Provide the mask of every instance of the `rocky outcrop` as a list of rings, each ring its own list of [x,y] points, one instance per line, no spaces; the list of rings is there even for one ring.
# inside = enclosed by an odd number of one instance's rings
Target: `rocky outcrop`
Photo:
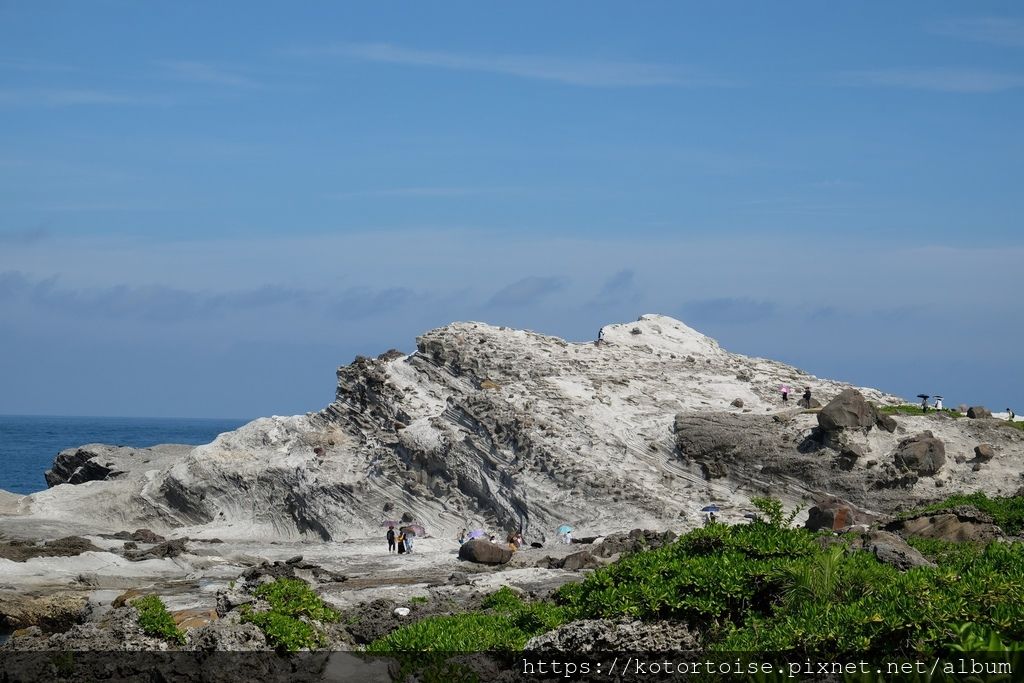
[[[39,557],[60,557],[77,556],[84,552],[101,550],[86,539],[74,535],[40,543],[17,540],[4,543],[0,541],[0,558],[20,562]]]
[[[975,459],[980,462],[987,462],[991,460],[995,457],[995,452],[994,447],[990,444],[979,444],[974,449]]]
[[[525,646],[526,651],[546,651],[580,653],[601,652],[662,652],[673,651],[696,652],[700,650],[697,640],[685,624],[671,621],[618,621],[603,619],[599,620],[583,620],[570,622],[552,631],[530,639]]]
[[[90,609],[86,595],[79,593],[59,593],[54,595],[38,596],[24,596],[0,595],[0,630],[13,630],[37,627],[44,633],[64,632],[74,625],[84,622],[89,615]]]
[[[897,466],[908,469],[920,476],[931,476],[937,473],[945,463],[945,444],[933,435],[931,431],[925,431],[900,442],[894,455],[894,461]]]
[[[627,533],[613,533],[603,538],[593,551],[593,554],[599,557],[607,558],[624,553],[652,550],[674,542],[677,537],[675,533],[671,531],[660,532],[646,529],[634,529]]]
[[[992,520],[989,516],[970,506],[961,506],[944,511],[924,514],[897,520],[885,525],[884,529],[908,538],[919,538],[939,540],[949,542],[987,542],[1003,537],[1004,533]]]
[[[192,450],[192,446],[172,444],[143,448],[121,447],[102,444],[89,444],[80,447],[63,450],[55,458],[52,468],[46,471],[44,475],[47,485],[51,487],[66,483],[73,484],[114,479],[125,476],[127,472],[147,466],[151,467],[162,466],[169,460],[176,460],[182,458]]]
[[[864,509],[887,511],[931,497],[938,482],[952,492],[984,489],[992,495],[1017,483],[1003,471],[1013,457],[995,458],[978,474],[958,463],[942,466],[941,476],[922,483],[938,458],[926,453],[921,463],[877,457],[897,450],[897,436],[929,430],[958,455],[985,441],[1007,456],[1024,451],[1019,431],[991,427],[993,421],[904,416],[899,423],[876,416],[877,429],[870,429],[871,406],[900,404],[898,397],[811,376],[783,363],[729,353],[707,336],[665,316],[644,316],[634,323],[602,327],[599,343],[573,343],[536,333],[477,323],[457,323],[422,334],[412,354],[390,351],[377,357],[362,357],[338,370],[336,399],[321,411],[301,416],[261,418],[200,447],[102,450],[85,446],[57,459],[50,483],[90,480],[86,486],[61,485],[2,505],[11,514],[98,531],[143,528],[171,538],[185,525],[191,535],[232,533],[248,539],[336,541],[379,533],[381,519],[413,518],[435,536],[454,536],[460,528],[521,529],[529,539],[548,543],[566,521],[588,536],[639,527],[686,529],[701,523],[700,507],[715,502],[737,518],[753,496],[771,494],[790,506],[831,492]],[[780,403],[779,384],[812,388],[814,396],[835,405],[819,415]],[[822,433],[843,434],[842,443],[822,439]]]
[[[967,409],[966,414],[968,418],[976,419],[987,418],[992,418],[992,412],[983,406],[972,406]]]

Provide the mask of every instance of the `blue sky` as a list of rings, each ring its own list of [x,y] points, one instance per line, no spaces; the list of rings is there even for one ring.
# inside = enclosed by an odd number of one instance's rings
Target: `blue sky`
[[[811,372],[912,396],[920,392],[1022,412],[1024,215],[1024,12],[1017,3],[514,3],[396,3],[359,7],[333,3],[99,2],[0,2],[0,413],[250,417],[317,410],[333,398],[335,368],[358,355],[413,348],[416,334],[461,318],[525,327],[578,340],[594,339],[599,326],[656,311],[678,317],[736,351],[786,360]]]

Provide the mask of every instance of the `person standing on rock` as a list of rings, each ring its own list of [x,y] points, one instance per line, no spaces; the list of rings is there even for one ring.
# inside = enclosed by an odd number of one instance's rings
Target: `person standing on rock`
[[[459,544],[461,545],[465,543],[467,534],[467,529],[463,528],[460,533],[458,540]]]
[[[388,545],[389,554],[395,552],[396,548],[396,538],[395,533],[394,526],[389,526],[386,536]]]
[[[397,554],[404,554],[406,551],[405,540],[405,536],[400,530],[396,537],[397,545]]]
[[[788,396],[791,390],[790,386],[785,384],[780,387],[781,391],[782,400],[783,404],[788,403]]]
[[[811,398],[812,396],[811,391],[811,387],[807,386],[804,391],[803,396],[804,407],[809,408],[811,407]]]

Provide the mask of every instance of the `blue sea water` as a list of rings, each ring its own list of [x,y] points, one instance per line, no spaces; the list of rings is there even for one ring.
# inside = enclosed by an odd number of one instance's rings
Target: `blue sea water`
[[[58,451],[90,443],[143,447],[166,443],[189,444],[206,444],[213,440],[218,434],[236,429],[248,421],[234,419],[172,418],[53,417],[49,416],[0,416],[0,489],[23,494],[47,489],[43,474],[51,465]]]

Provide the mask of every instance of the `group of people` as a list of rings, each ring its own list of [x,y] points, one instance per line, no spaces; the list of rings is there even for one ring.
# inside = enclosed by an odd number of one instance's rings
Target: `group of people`
[[[783,384],[780,388],[782,400],[783,404],[788,404],[789,395],[791,392],[791,386]],[[809,408],[811,404],[811,389],[808,385],[804,390],[801,404]]]
[[[389,526],[386,535],[388,545],[389,553],[405,554],[413,552],[413,540],[416,534],[400,529],[396,532],[394,526]]]

